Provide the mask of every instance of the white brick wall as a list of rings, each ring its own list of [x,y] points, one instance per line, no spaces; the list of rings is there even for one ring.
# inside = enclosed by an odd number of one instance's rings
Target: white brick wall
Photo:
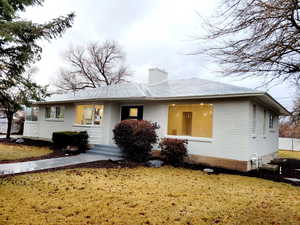
[[[278,117],[276,116],[274,120],[274,126],[271,130],[269,127],[269,109],[266,109],[267,113],[266,124],[266,130],[265,135],[263,131],[264,117],[264,110],[265,108],[259,104],[254,102],[250,102],[249,105],[249,112],[250,116],[249,125],[250,129],[249,130],[249,143],[250,153],[252,154],[257,152],[259,156],[263,156],[273,154],[277,152],[278,148]],[[255,104],[257,109],[257,114],[256,131],[253,135],[252,126],[253,117],[252,112],[252,105]]]
[[[58,131],[81,131],[85,130],[88,132],[89,136],[90,143],[94,144],[98,144],[103,143],[103,126],[78,126],[74,124],[75,118],[75,104],[69,104],[65,105],[64,118],[63,120],[50,120],[45,118],[45,106],[39,106],[39,114],[38,121],[32,122],[34,121],[25,121],[24,132],[24,136],[31,137],[36,137],[46,139],[52,139],[52,133]]]
[[[277,120],[275,120],[275,125],[273,130],[269,130],[267,125],[267,131],[265,137],[263,135],[263,108],[257,103],[257,130],[255,139],[252,134],[252,102],[246,99],[242,100],[235,99],[231,100],[227,100],[195,101],[172,101],[128,103],[131,105],[140,104],[144,105],[144,119],[156,122],[161,126],[158,132],[160,138],[166,137],[167,133],[168,119],[168,105],[174,103],[178,104],[183,103],[210,103],[214,105],[213,122],[213,136],[210,140],[206,141],[200,139],[194,140],[189,140],[188,150],[190,154],[196,154],[206,156],[246,161],[250,160],[253,153],[257,153],[260,156],[271,154],[277,151],[278,143],[278,129]],[[87,130],[90,136],[90,142],[97,144],[113,144],[112,136],[112,130],[116,123],[120,122],[120,106],[126,103],[111,102],[104,104],[104,111],[103,124],[100,126],[74,126],[75,114],[75,105],[71,104],[65,106],[65,116],[64,121],[49,121],[45,120],[45,112],[44,107],[40,107],[39,114],[39,121],[35,123],[26,121],[24,134],[27,136],[38,136],[44,138],[51,138],[52,132],[56,131],[79,130]]]

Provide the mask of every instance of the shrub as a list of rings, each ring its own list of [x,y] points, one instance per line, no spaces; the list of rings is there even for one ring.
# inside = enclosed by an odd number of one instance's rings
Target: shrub
[[[184,158],[185,157],[187,156],[187,150],[186,146],[188,142],[187,143],[187,140],[176,139],[166,138],[162,140],[159,145],[161,149],[161,156],[169,163],[174,166],[179,166],[183,164]]]
[[[68,146],[77,146],[80,151],[84,151],[87,149],[88,145],[88,135],[86,131],[74,132],[76,131],[65,131],[61,132],[53,132],[52,137],[53,145],[59,148],[65,148]]]
[[[158,137],[156,131],[159,127],[156,123],[152,123],[148,121],[142,120],[123,120],[115,126],[113,130],[114,136],[114,140],[115,142],[123,152],[126,157],[132,160],[140,162],[145,161],[149,158],[151,150],[152,150],[153,144],[157,143]]]

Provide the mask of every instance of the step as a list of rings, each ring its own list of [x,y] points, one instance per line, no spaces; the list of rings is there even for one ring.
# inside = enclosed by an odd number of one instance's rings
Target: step
[[[95,149],[91,149],[90,151],[97,152],[105,152],[122,154],[122,151],[118,149],[103,148],[99,149],[101,148],[98,149],[94,148]]]
[[[108,149],[101,148],[103,149],[92,149],[89,151],[96,152],[104,152],[113,153],[117,153],[120,154],[118,153],[122,154],[122,151],[118,149],[117,150],[111,149],[106,148]]]
[[[89,152],[88,150],[88,154],[97,155],[109,156],[116,157],[121,157],[122,159],[123,155],[119,153],[118,155],[118,153],[108,152],[104,152],[94,151],[90,150]]]
[[[109,145],[96,144],[95,146],[94,144],[94,148],[108,148],[115,149],[119,149],[117,146]]]
[[[120,150],[120,149],[116,147],[102,146],[94,146],[93,149],[105,149],[116,150]]]
[[[87,152],[94,154],[104,155],[117,156],[122,156],[123,154],[121,150],[116,148],[117,149],[109,148],[94,148],[90,150]]]

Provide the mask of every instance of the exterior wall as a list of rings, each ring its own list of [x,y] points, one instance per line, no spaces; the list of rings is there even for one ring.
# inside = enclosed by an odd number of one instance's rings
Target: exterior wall
[[[273,128],[269,129],[269,109],[265,108],[258,103],[254,102],[249,102],[249,118],[250,116],[249,125],[249,131],[248,129],[249,139],[248,137],[249,143],[250,155],[247,157],[251,158],[249,159],[257,157],[259,166],[269,162],[275,157],[278,150],[278,135],[279,131],[278,126],[278,115],[274,119],[274,124]],[[254,133],[253,131],[253,109],[252,107],[254,103],[256,106],[256,128]],[[264,130],[264,110],[268,111],[267,112],[266,125],[265,133]],[[257,164],[251,166],[249,163],[249,168],[256,168]]]
[[[39,125],[38,121],[25,121],[24,124],[24,129],[23,136],[30,137],[39,137]]]
[[[68,131],[66,130],[80,131],[85,130],[90,134],[90,144],[105,144],[114,145],[112,129],[121,119],[120,110],[122,105],[144,105],[144,112],[143,119],[159,123],[160,127],[158,134],[160,138],[169,137],[177,138],[174,136],[168,136],[167,132],[168,126],[168,108],[170,104],[186,104],[190,103],[197,104],[204,103],[213,104],[213,133],[212,138],[178,137],[188,139],[188,152],[192,161],[203,163],[207,163],[209,165],[241,170],[247,170],[254,169],[250,162],[254,155],[258,157],[262,163],[267,162],[273,158],[278,148],[278,122],[276,117],[274,123],[274,129],[269,129],[267,123],[267,129],[264,135],[263,130],[264,108],[257,104],[257,123],[255,135],[252,131],[252,104],[254,103],[247,99],[229,99],[225,100],[220,100],[202,101],[198,100],[188,101],[171,101],[149,102],[108,102],[104,104],[104,115],[102,124],[98,126],[75,125],[75,104],[71,104],[65,105],[64,120],[45,120],[45,107],[40,107],[39,114],[39,121],[35,122],[26,121],[24,135],[50,139],[53,131]]]
[[[54,119],[45,119],[45,106],[40,106],[39,109],[38,121],[25,121],[24,132],[23,136],[51,140],[53,132],[60,131],[87,131],[89,135],[89,140],[90,144],[103,144],[104,140],[104,125],[96,126],[92,126],[78,125],[74,124],[75,118],[75,104],[69,104],[65,105],[64,116],[64,120]]]
[[[189,154],[230,159],[244,161],[249,160],[248,139],[249,121],[248,122],[249,114],[249,105],[248,101],[242,100],[237,100],[233,101],[224,101],[202,102],[205,103],[212,103],[214,107],[213,120],[213,136],[211,139],[207,138],[189,138],[188,150]],[[167,136],[168,118],[168,108],[169,104],[174,104],[187,103],[187,101],[177,102],[151,103],[146,103],[144,106],[144,119],[158,122],[160,128],[158,132],[160,137],[162,138]],[[202,103],[198,101],[189,103]]]

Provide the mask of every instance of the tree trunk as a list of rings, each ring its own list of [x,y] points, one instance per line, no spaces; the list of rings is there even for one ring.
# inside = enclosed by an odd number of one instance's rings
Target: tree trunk
[[[6,139],[10,139],[11,130],[13,121],[13,113],[9,112],[5,115],[7,115],[7,128]]]

